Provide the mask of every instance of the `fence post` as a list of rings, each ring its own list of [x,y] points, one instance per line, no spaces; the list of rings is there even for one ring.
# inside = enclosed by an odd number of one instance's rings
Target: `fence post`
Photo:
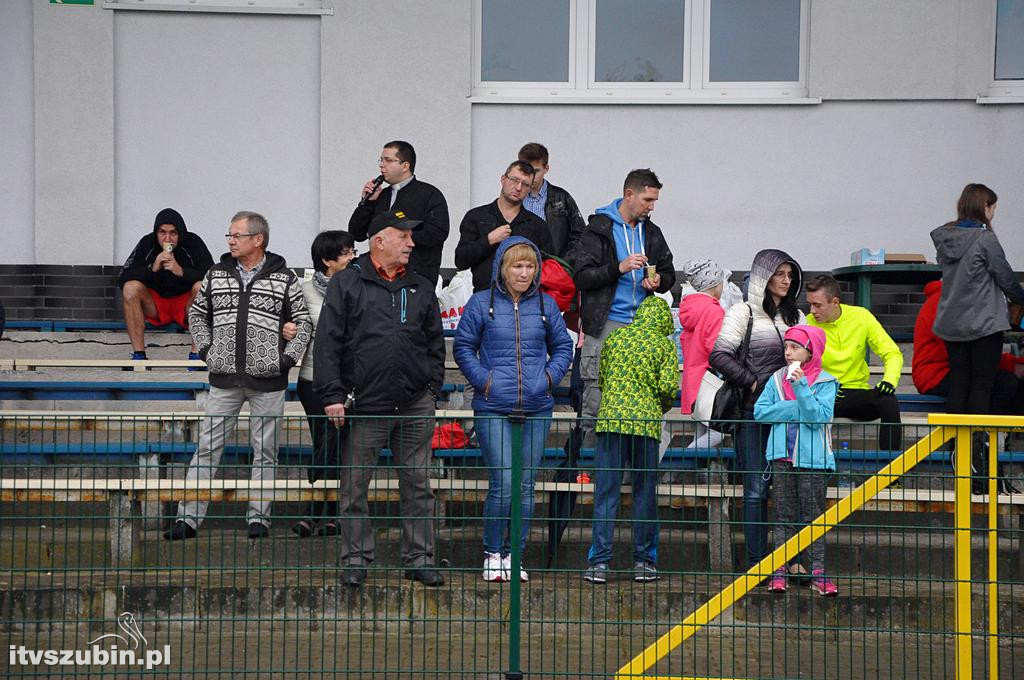
[[[708,497],[708,532],[709,566],[712,573],[716,575],[727,575],[733,571],[733,560],[732,529],[730,521],[730,498],[723,493],[721,497],[715,498]],[[715,485],[719,485],[724,489],[727,485],[729,479],[722,460],[713,460],[708,463],[707,482],[710,488]]]
[[[521,545],[520,539],[522,518],[522,464],[523,426],[526,418],[522,411],[514,411],[507,416],[511,429],[511,498],[509,538],[511,549],[509,629],[509,652],[508,669],[505,675],[506,680],[520,680],[524,677],[520,669],[521,615],[521,585],[519,576],[522,562]]]

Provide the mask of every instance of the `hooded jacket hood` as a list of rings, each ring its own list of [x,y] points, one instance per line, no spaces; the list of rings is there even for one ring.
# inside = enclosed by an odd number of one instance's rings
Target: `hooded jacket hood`
[[[785,299],[795,299],[802,288],[802,270],[796,261],[784,251],[773,249],[766,249],[758,252],[755,256],[752,263],[748,285],[748,301],[755,315],[767,316],[764,310],[764,306],[767,284],[779,266],[786,262],[793,266],[793,278]]]
[[[935,246],[938,264],[954,263],[963,258],[970,248],[986,230],[984,226],[979,223],[961,223],[941,226],[933,230],[930,235]]]
[[[820,328],[808,325],[797,325],[788,329],[784,336],[784,340],[796,342],[810,351],[812,357],[802,366],[809,386],[813,385],[818,378],[822,371],[822,360],[826,345],[826,336],[824,331]],[[789,382],[785,380],[784,387],[786,398],[794,398],[792,387]]]
[[[614,200],[610,203],[597,209],[595,213],[599,215],[603,215],[612,220],[614,224],[624,225],[625,223],[618,209],[623,199],[619,198]]]
[[[707,293],[697,292],[684,296],[679,305],[679,317],[682,328],[693,330],[694,329],[708,307],[721,306],[720,301]]]
[[[492,268],[491,279],[492,286],[496,286],[502,293],[509,295],[508,290],[501,271],[503,258],[506,251],[513,246],[519,244],[526,244],[533,250],[536,257],[537,266],[533,282],[522,297],[530,296],[539,290],[541,279],[541,269],[542,257],[539,248],[530,240],[521,236],[511,236],[500,243],[496,249]]]
[[[183,218],[178,211],[171,208],[166,208],[158,212],[154,220],[153,231],[154,237],[159,227],[165,224],[170,224],[176,227],[179,237],[179,242],[183,241],[188,232]]]
[[[942,286],[941,279],[939,280],[932,281],[926,284],[923,291],[926,299],[941,294]]]
[[[651,331],[663,336],[671,336],[674,331],[674,325],[668,304],[662,298],[652,295],[645,298],[637,309],[632,325],[638,328]]]
[[[186,293],[199,281],[214,262],[213,258],[205,244],[198,234],[189,232],[181,213],[171,208],[165,208],[156,214],[151,232],[142,236],[123,265],[117,284],[122,287],[128,281],[140,281],[164,297],[172,297]],[[174,225],[178,232],[178,242],[171,254],[182,269],[182,276],[177,276],[168,271],[152,271],[152,265],[163,250],[157,236],[157,229],[164,224]]]

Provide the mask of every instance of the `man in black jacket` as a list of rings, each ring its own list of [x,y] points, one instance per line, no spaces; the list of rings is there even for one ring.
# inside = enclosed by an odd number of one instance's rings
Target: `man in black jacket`
[[[152,232],[142,237],[123,265],[118,282],[122,290],[125,322],[133,352],[131,359],[146,360],[144,333],[146,320],[156,326],[163,326],[174,322],[186,328],[188,309],[199,290],[203,276],[213,264],[212,256],[202,239],[196,234],[189,232],[181,215],[175,209],[165,208],[156,215]],[[198,359],[193,347],[189,359]]]
[[[549,151],[544,145],[535,142],[524,145],[520,150],[518,156],[519,160],[529,163],[535,172],[533,184],[530,191],[524,200],[523,206],[547,222],[552,244],[551,254],[568,261],[572,261],[572,253],[585,227],[585,223],[578,207],[572,196],[564,189],[548,182],[545,177],[549,170]]]
[[[499,244],[511,235],[521,236],[530,240],[544,253],[550,254],[553,248],[547,226],[541,218],[523,208],[523,201],[533,182],[534,170],[527,162],[517,160],[511,163],[499,180],[501,187],[499,197],[491,203],[474,208],[467,212],[460,226],[460,239],[455,252],[455,266],[460,270],[472,268],[474,293],[490,287],[494,255]]]
[[[320,314],[314,347],[314,388],[322,398],[328,418],[340,428],[348,415],[379,417],[351,420],[342,457],[339,506],[341,559],[345,566],[342,582],[354,588],[363,585],[367,566],[374,561],[374,533],[368,515],[367,493],[380,448],[390,447],[400,471],[401,550],[406,578],[431,586],[443,585],[443,578],[434,566],[434,499],[428,476],[436,397],[444,377],[445,344],[434,286],[424,277],[406,269],[422,224],[398,210],[375,216],[369,227],[369,252],[331,279]]]
[[[624,182],[623,197],[599,209],[590,218],[577,246],[573,263],[575,270],[574,281],[581,294],[581,323],[584,336],[580,366],[584,387],[582,413],[586,438],[591,441],[601,396],[597,383],[601,349],[604,339],[614,330],[629,324],[643,299],[655,292],[668,292],[676,282],[673,257],[661,230],[649,218],[660,195],[661,183],[649,168],[630,171]]]
[[[444,196],[437,188],[415,177],[416,155],[414,148],[408,142],[398,140],[385,143],[379,161],[380,178],[368,180],[362,190],[362,199],[349,220],[349,232],[357,243],[367,239],[369,226],[375,217],[391,211],[403,211],[410,219],[422,221],[423,226],[416,236],[416,246],[410,258],[410,269],[424,277],[434,286],[438,280],[443,246],[450,229],[448,207]]]

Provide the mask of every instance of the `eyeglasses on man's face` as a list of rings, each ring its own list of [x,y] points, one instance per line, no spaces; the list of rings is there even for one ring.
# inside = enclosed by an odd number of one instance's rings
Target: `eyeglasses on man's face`
[[[507,175],[502,176],[515,188],[521,187],[528,188],[532,187],[532,178],[528,179],[515,178]]]
[[[232,241],[236,241],[243,238],[256,236],[258,234],[252,233],[241,233],[233,234],[229,233],[224,235],[226,240],[230,242]]]
[[[378,159],[379,164],[382,165],[401,163],[402,162],[399,158],[395,157],[385,157],[383,156]]]

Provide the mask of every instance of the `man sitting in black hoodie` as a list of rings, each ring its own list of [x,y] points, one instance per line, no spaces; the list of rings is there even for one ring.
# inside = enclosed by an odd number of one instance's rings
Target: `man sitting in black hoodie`
[[[123,265],[118,282],[122,289],[125,321],[133,352],[131,360],[146,360],[144,333],[146,320],[155,326],[164,326],[174,322],[183,327],[187,327],[187,310],[200,289],[202,278],[214,262],[206,245],[198,235],[188,232],[182,216],[175,209],[165,208],[156,215],[152,232],[141,239]],[[194,344],[188,359],[198,359]]]

